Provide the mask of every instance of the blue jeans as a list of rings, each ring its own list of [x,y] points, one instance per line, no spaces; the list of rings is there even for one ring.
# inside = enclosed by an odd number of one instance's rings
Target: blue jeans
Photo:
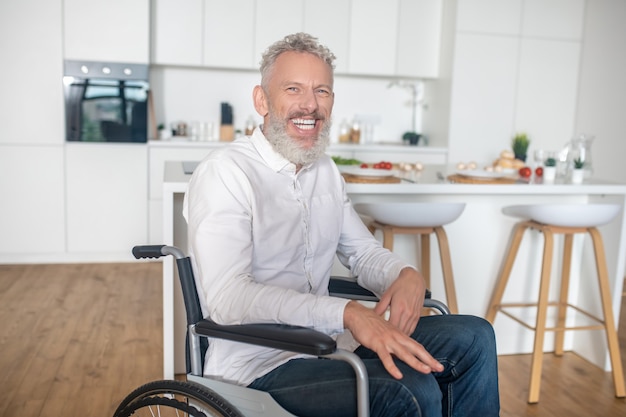
[[[354,352],[361,357],[368,371],[370,390],[370,412],[372,417],[410,416],[491,417],[499,415],[498,371],[494,331],[487,321],[473,316],[447,315],[422,317],[412,337],[424,346],[445,368],[443,372],[426,375],[413,370],[400,361],[395,360],[404,377],[398,381],[389,375],[375,353],[361,346]],[[269,392],[278,403],[291,413],[303,417],[309,416],[340,417],[356,416],[356,394],[354,373],[350,365],[342,361],[318,359],[294,359],[254,381],[249,387]]]

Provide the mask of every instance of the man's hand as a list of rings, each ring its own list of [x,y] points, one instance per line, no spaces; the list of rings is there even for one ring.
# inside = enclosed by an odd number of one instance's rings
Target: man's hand
[[[390,311],[389,322],[394,325],[401,331],[407,335],[411,335],[416,327],[420,317],[426,291],[424,279],[419,272],[411,268],[405,268],[400,273],[398,277],[382,296],[373,312],[382,315],[389,307]]]
[[[393,361],[393,357],[396,357],[417,371],[426,374],[432,371],[443,371],[443,366],[430,355],[423,346],[404,333],[396,326],[388,322],[373,310],[367,308],[355,301],[350,301],[346,306],[344,312],[344,326],[351,331],[352,335],[359,343],[377,353],[387,371],[396,379],[401,379],[403,375]]]

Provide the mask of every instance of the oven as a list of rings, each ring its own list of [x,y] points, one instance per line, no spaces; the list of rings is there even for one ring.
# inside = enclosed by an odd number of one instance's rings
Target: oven
[[[65,60],[64,65],[64,75],[63,79],[66,117],[66,140],[85,142],[125,142],[146,143],[148,134],[149,66],[142,64],[108,63],[101,62]]]

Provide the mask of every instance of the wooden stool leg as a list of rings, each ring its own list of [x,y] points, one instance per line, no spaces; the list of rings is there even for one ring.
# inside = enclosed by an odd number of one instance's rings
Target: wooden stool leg
[[[430,258],[431,260],[430,251],[430,238],[429,234],[421,234],[420,238],[421,253],[419,257],[420,272],[424,278],[425,282],[427,288],[431,289],[431,275]]]
[[[567,305],[568,301],[569,288],[571,264],[571,258],[573,243],[573,234],[565,234],[564,241],[562,264],[561,283],[558,311],[557,325],[557,329],[564,329],[566,322]],[[562,356],[564,352],[564,340],[565,330],[555,330],[555,354],[558,356]]]
[[[439,226],[434,228],[434,231],[438,240],[439,249],[445,289],[447,303],[451,313],[458,314],[458,307],[455,286],[452,267],[451,258],[447,236],[444,228]]]
[[[599,286],[604,317],[604,322],[607,341],[610,356],[616,396],[622,398],[626,396],[623,371],[620,355],[619,343],[613,314],[611,296],[604,248],[602,238],[597,228],[590,228],[588,231],[592,238],[593,242],[597,272]]]
[[[383,247],[389,250],[389,251],[393,251],[394,240],[393,229],[390,227],[386,225],[382,227],[383,237]]]
[[[535,336],[531,366],[531,370],[528,403],[537,403],[539,399],[542,367],[543,349],[549,298],[550,278],[553,248],[553,235],[547,226],[543,228],[544,240],[544,246],[542,266],[536,324],[535,329]]]
[[[485,317],[490,323],[494,322],[496,314],[499,308],[518,250],[524,233],[528,226],[525,222],[518,222],[515,226],[512,232],[509,246],[502,264],[501,269],[494,288]]]

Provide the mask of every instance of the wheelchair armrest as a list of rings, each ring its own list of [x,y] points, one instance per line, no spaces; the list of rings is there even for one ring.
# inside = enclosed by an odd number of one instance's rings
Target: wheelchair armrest
[[[306,327],[269,323],[233,325],[220,325],[208,319],[204,319],[195,324],[195,330],[196,334],[203,336],[257,345],[271,348],[318,356],[327,355],[336,351],[336,342],[328,335]]]
[[[344,277],[331,276],[329,284],[329,294],[332,296],[356,300],[371,301],[377,302],[378,298],[375,294],[359,285],[356,280]],[[426,289],[425,299],[431,299],[431,290]]]

